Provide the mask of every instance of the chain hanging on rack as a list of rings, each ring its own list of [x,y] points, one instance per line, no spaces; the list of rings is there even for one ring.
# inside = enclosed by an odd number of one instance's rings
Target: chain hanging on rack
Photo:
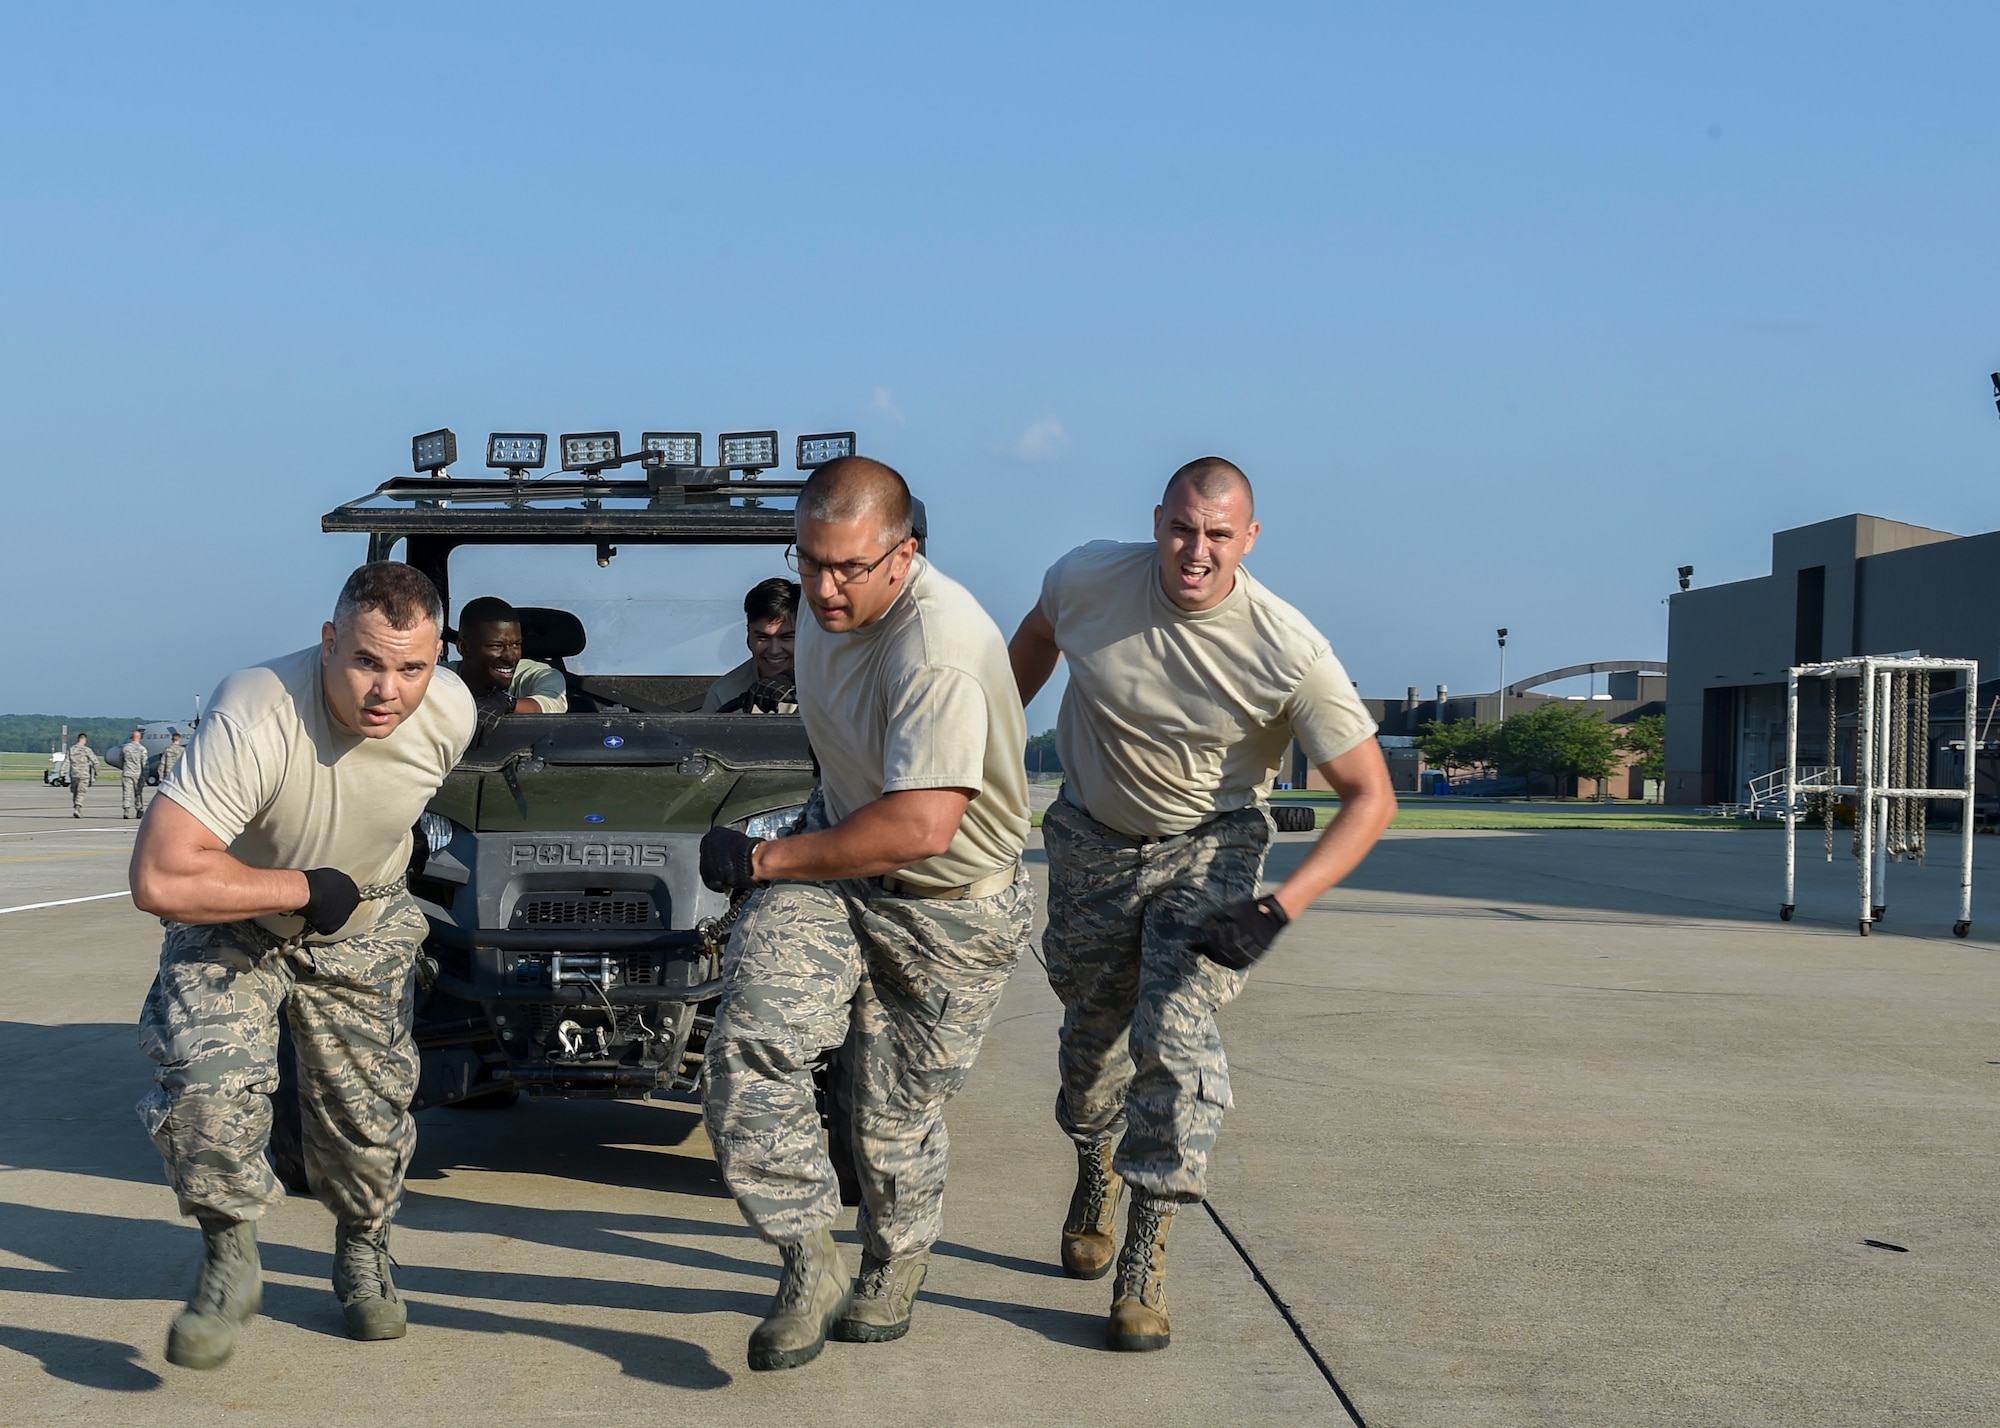
[[[1932,678],[1930,670],[1912,671],[1910,678],[1910,694],[1909,787],[1931,788],[1930,766],[1930,697]],[[1923,864],[1926,852],[1929,800],[1908,800],[1907,831],[1910,854],[1919,865]]]
[[[1838,762],[1837,692],[1838,682],[1830,671],[1825,678],[1827,693],[1827,726],[1824,763],[1830,771]],[[1831,863],[1833,859],[1833,834],[1835,817],[1834,810],[1837,796],[1827,791],[1821,799],[1826,860]],[[1839,781],[1835,775],[1831,781]]]
[[[1888,706],[1885,712],[1888,722],[1888,752],[1882,785],[1885,791],[1891,793],[1909,786],[1905,776],[1908,759],[1908,701],[1909,679],[1906,671],[1897,670],[1890,673]],[[1908,800],[1892,796],[1885,800],[1886,825],[1883,851],[1891,861],[1901,861],[1907,854],[1907,830]]]

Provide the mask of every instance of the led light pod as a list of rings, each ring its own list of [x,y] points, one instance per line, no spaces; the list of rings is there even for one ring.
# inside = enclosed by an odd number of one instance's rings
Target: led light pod
[[[418,472],[428,472],[435,477],[457,460],[455,434],[449,429],[439,429],[412,438],[412,469]]]
[[[490,433],[487,444],[486,467],[519,471],[542,468],[546,462],[547,434],[505,433]]]
[[[726,469],[741,471],[762,471],[778,466],[778,432],[772,430],[726,433],[718,436],[719,465]]]
[[[654,455],[658,465],[692,467],[700,465],[703,441],[702,433],[696,432],[644,432],[641,439],[641,450]]]
[[[814,470],[835,461],[855,454],[856,433],[851,432],[802,435],[797,438],[797,469],[807,471]]]
[[[609,431],[586,433],[564,434],[560,437],[561,469],[567,472],[592,472],[619,463],[622,454],[620,432]]]

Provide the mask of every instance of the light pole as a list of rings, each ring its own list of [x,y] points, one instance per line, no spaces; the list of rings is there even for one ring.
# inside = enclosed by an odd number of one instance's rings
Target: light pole
[[[1501,627],[1496,632],[1499,651],[1500,669],[1500,678],[1498,694],[1499,708],[1498,722],[1504,723],[1505,715],[1505,703],[1507,695],[1505,676],[1506,650],[1508,632],[1507,628]]]

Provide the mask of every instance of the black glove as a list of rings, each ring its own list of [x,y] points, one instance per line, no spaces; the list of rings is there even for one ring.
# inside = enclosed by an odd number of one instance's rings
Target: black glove
[[[776,675],[754,681],[743,694],[723,705],[718,712],[736,712],[777,713],[783,705],[797,706],[797,699],[795,671],[785,670]]]
[[[1291,918],[1274,897],[1236,903],[1216,912],[1203,922],[1190,943],[1191,950],[1221,965],[1239,971],[1246,970],[1266,954]]]
[[[508,689],[495,689],[475,698],[476,727],[481,736],[490,731],[499,719],[515,712],[515,698]]]
[[[345,925],[353,915],[361,901],[359,888],[350,876],[338,869],[320,868],[303,871],[309,890],[309,900],[294,913],[303,918],[312,930],[322,935],[331,935]]]
[[[704,836],[699,847],[699,869],[702,880],[707,887],[718,892],[754,887],[758,882],[753,867],[755,846],[763,840],[750,837],[736,829],[718,826],[711,828]]]

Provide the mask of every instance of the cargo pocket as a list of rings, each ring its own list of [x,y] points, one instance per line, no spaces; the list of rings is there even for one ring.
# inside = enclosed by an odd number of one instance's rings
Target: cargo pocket
[[[1229,1075],[1225,1068],[1203,1069],[1198,1075],[1198,1095],[1201,1100],[1220,1110],[1233,1109],[1233,1097]]]

